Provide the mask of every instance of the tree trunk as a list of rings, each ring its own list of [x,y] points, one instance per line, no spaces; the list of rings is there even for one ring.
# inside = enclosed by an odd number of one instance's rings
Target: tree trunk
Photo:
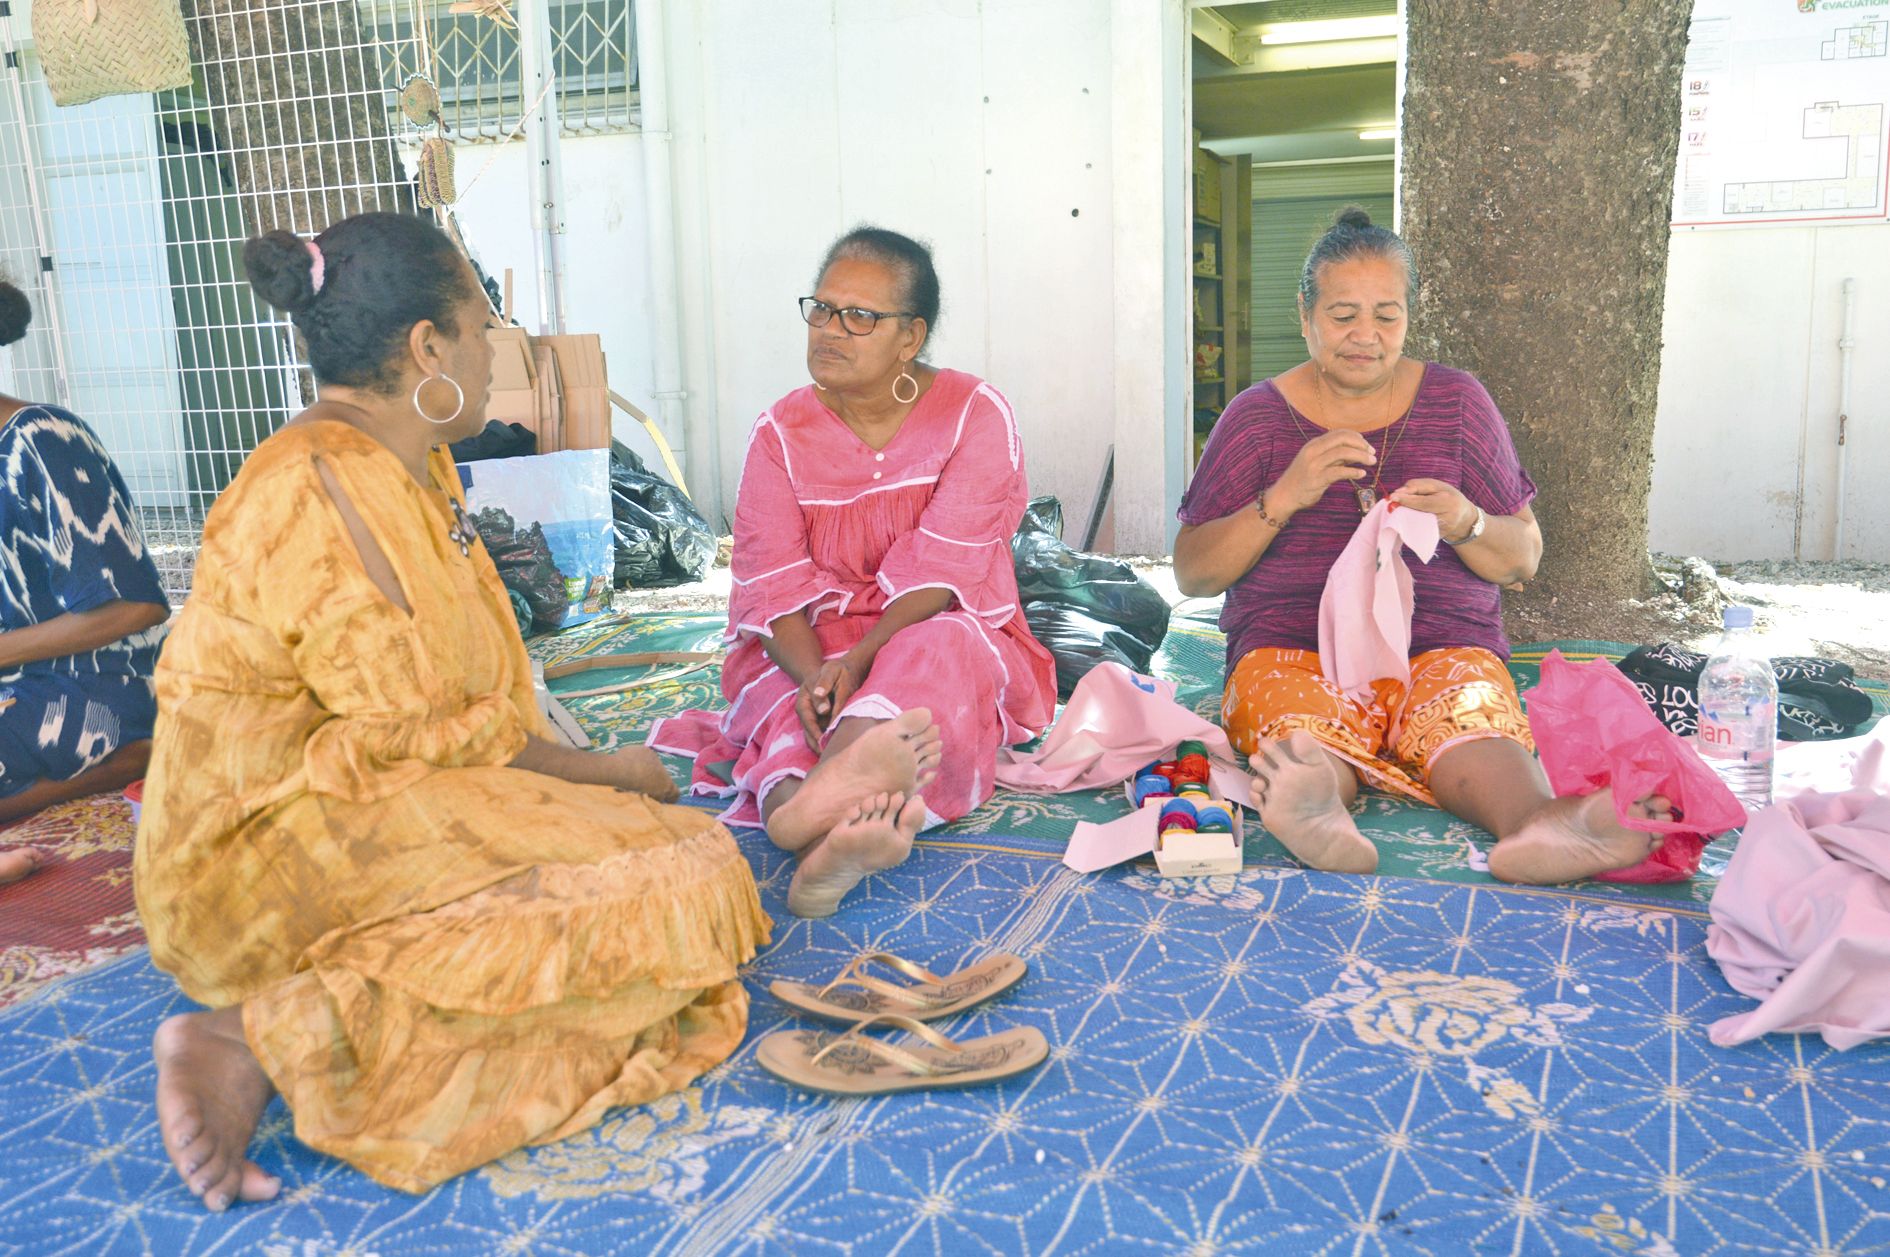
[[[1546,540],[1540,573],[1527,591],[1510,599],[1512,621],[1559,635],[1591,635],[1621,619],[1622,604],[1651,594],[1655,583],[1647,550],[1648,508],[1673,176],[1679,133],[1679,90],[1692,0],[1408,0],[1407,90],[1403,112],[1402,232],[1415,252],[1424,283],[1412,315],[1413,351],[1471,371],[1482,379],[1509,421],[1521,458],[1542,491],[1535,507]]]
[[[366,43],[353,0],[183,0],[194,57],[242,198],[246,224],[254,234],[280,228],[309,235],[350,214],[375,210],[413,212],[417,205],[388,128],[388,106],[373,48]]]

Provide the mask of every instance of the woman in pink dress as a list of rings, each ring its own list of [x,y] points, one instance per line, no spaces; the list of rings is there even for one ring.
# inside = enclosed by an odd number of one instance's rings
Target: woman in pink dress
[[[1008,401],[983,380],[919,360],[939,313],[939,285],[928,249],[898,233],[864,226],[843,236],[828,252],[813,295],[799,302],[808,328],[807,366],[813,381],[776,402],[754,425],[736,503],[728,654],[721,681],[728,707],[715,733],[697,746],[694,792],[738,796],[725,817],[732,824],[763,824],[776,844],[800,857],[787,905],[801,916],[826,916],[868,873],[902,862],[919,830],[960,817],[991,797],[997,748],[1029,740],[1051,722],[1055,704],[1054,660],[1030,634],[1019,605],[1009,543],[1028,499],[1018,432]],[[651,743],[683,750],[658,727]]]

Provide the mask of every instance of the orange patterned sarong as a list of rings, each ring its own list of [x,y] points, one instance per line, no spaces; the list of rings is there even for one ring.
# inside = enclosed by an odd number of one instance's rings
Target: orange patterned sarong
[[[1261,739],[1278,740],[1297,728],[1309,731],[1326,747],[1355,766],[1369,784],[1436,806],[1428,784],[1430,765],[1442,751],[1463,741],[1495,737],[1513,740],[1533,752],[1534,746],[1522,703],[1505,664],[1487,649],[1467,647],[1431,650],[1412,657],[1409,691],[1396,680],[1377,680],[1370,703],[1348,698],[1323,676],[1319,655],[1307,650],[1263,648],[1250,651],[1239,660],[1226,683],[1221,720],[1236,750],[1251,756]]]

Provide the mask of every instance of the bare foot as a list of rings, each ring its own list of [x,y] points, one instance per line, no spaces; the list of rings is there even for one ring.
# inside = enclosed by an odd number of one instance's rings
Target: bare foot
[[[907,858],[913,841],[924,822],[926,810],[922,797],[895,792],[877,794],[860,802],[824,838],[803,852],[787,896],[789,910],[800,917],[817,918],[833,915],[845,895],[869,873],[897,865]]]
[[[8,884],[22,879],[34,872],[41,864],[41,854],[33,848],[21,848],[0,853],[0,885]]]
[[[1377,848],[1359,832],[1344,802],[1331,757],[1308,731],[1295,729],[1284,741],[1263,741],[1249,763],[1254,772],[1252,797],[1263,824],[1297,859],[1318,870],[1369,874],[1377,868]]]
[[[237,1201],[265,1201],[275,1198],[282,1184],[247,1158],[247,1147],[274,1088],[247,1045],[242,1028],[241,1005],[211,1012],[176,1015],[163,1022],[154,1036],[154,1055],[158,1069],[157,1108],[164,1147],[187,1186],[211,1211],[222,1211]]]
[[[1600,872],[1630,867],[1641,862],[1661,845],[1662,836],[1626,828],[1616,818],[1611,792],[1605,788],[1587,795],[1550,799],[1535,811],[1517,832],[1500,840],[1489,856],[1490,873],[1506,883],[1553,884],[1588,878]],[[1636,816],[1661,821],[1673,820],[1670,801],[1664,796],[1653,795],[1640,800],[1632,810]]]
[[[796,852],[839,825],[860,802],[876,794],[892,792],[914,795],[935,779],[941,750],[940,735],[928,708],[914,708],[877,725],[820,761],[789,798],[771,813],[765,827],[777,846]]]

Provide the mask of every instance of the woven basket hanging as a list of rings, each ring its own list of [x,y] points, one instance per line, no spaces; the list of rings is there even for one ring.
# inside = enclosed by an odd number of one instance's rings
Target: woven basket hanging
[[[141,93],[188,86],[192,80],[189,43],[178,0],[36,0],[32,7],[32,29],[47,83],[56,105],[77,105],[111,95]]]

